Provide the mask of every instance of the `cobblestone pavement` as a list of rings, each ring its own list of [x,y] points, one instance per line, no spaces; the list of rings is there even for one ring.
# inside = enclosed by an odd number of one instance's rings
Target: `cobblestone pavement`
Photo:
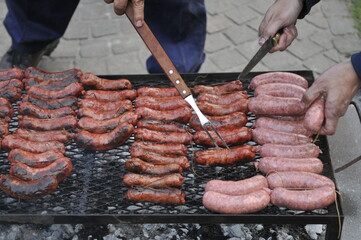
[[[79,5],[67,30],[59,45],[50,57],[43,57],[39,67],[46,71],[61,71],[74,67],[97,74],[146,74],[145,61],[150,54],[125,16],[115,16],[111,5],[107,5],[98,0],[82,0]],[[297,22],[299,37],[286,51],[267,55],[252,71],[299,70],[312,70],[316,77],[332,65],[349,59],[350,55],[361,50],[361,42],[349,13],[347,0],[324,0],[315,6],[306,18]],[[206,60],[199,72],[239,72],[259,48],[258,41],[258,27],[263,17],[265,12],[273,1],[261,0],[205,0],[208,16],[207,23]],[[335,168],[340,167],[361,154],[360,145],[360,123],[354,107],[350,106],[346,116],[341,120],[336,134],[329,138],[331,157],[334,162]],[[353,167],[337,173],[338,186],[344,198],[344,204],[345,222],[343,239],[357,239],[361,232],[357,224],[361,218],[360,182],[357,178],[357,170],[361,170],[361,163],[356,163]],[[0,25],[0,56],[10,47],[10,39],[3,25]],[[4,18],[6,11],[6,4],[1,0],[0,5],[0,21]],[[346,145],[345,137],[349,139]]]

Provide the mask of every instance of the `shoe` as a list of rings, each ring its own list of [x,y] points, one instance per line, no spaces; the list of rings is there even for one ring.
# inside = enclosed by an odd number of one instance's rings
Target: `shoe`
[[[2,58],[0,62],[0,71],[1,71],[16,67],[17,68],[24,69],[31,66],[36,67],[40,61],[43,55],[49,56],[51,53],[57,46],[59,42],[59,39],[56,39],[56,40],[47,45],[46,47],[39,51],[35,53],[26,53],[15,50],[11,48],[8,50]]]

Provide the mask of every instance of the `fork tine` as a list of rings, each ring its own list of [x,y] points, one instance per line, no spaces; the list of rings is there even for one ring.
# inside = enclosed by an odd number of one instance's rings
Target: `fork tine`
[[[216,134],[222,142],[225,147],[229,150],[231,149],[229,147],[224,140],[218,132],[212,123],[212,122],[209,121],[209,125],[210,125],[212,129]]]
[[[216,148],[220,148],[219,147],[214,139],[211,135],[206,127],[206,125],[209,123],[204,123],[206,124],[202,124],[202,126],[204,130],[207,134],[214,144]]]

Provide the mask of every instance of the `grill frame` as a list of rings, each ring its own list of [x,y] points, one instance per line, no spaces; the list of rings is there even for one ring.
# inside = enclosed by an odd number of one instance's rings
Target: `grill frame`
[[[133,135],[124,145],[116,149],[103,152],[91,152],[78,148],[74,142],[68,146],[66,155],[72,159],[74,166],[73,171],[67,179],[59,184],[59,187],[55,193],[36,200],[18,200],[7,196],[0,190],[0,223],[67,224],[84,223],[108,224],[131,223],[199,223],[203,224],[240,223],[289,224],[327,224],[327,239],[337,239],[338,229],[342,225],[344,217],[339,195],[337,199],[338,210],[335,203],[320,211],[292,211],[274,206],[269,206],[260,212],[248,214],[219,214],[213,213],[204,208],[201,203],[202,188],[207,180],[202,180],[197,174],[208,172],[205,176],[210,179],[240,180],[254,175],[255,169],[250,163],[233,167],[219,167],[195,166],[196,174],[188,170],[184,172],[185,182],[182,188],[186,194],[186,204],[182,206],[150,203],[131,203],[122,197],[128,188],[121,183],[121,177],[126,172],[124,164],[129,155],[129,147],[134,140]],[[171,83],[164,74],[149,74],[145,75],[102,75],[98,77],[110,79],[128,78],[133,84],[135,90],[140,86],[162,87],[171,87]],[[221,84],[236,79],[239,73],[199,73],[197,74],[181,74],[189,87],[199,84]],[[333,166],[329,153],[328,143],[326,136],[321,136],[318,144],[323,152],[319,157],[325,165],[324,175],[335,181]],[[7,174],[9,167],[7,160],[7,153],[1,152],[0,157],[0,174]],[[311,85],[314,80],[312,71],[289,71],[300,75],[306,78]],[[265,72],[251,72],[247,79],[243,80],[244,86],[252,97],[252,91],[248,90],[249,80],[254,76]],[[15,116],[11,122],[10,133],[17,128],[17,110]],[[250,126],[255,117],[249,113],[249,122],[246,126]],[[235,179],[236,174],[242,175],[242,177]],[[197,186],[190,189],[186,187],[193,185]],[[188,146],[190,157],[192,151]],[[112,172],[108,171],[111,164]],[[201,146],[195,146],[196,150]],[[253,141],[248,144],[255,144]],[[109,198],[113,199],[110,203]]]

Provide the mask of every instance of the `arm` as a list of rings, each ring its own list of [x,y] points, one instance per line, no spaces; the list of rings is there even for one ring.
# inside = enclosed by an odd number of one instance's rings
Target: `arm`
[[[113,3],[114,5],[114,12],[118,15],[123,15],[128,7],[132,8],[134,16],[132,20],[135,26],[140,27],[143,25],[144,19],[144,0],[130,0],[132,1],[124,0],[104,0],[104,2],[108,4]]]

